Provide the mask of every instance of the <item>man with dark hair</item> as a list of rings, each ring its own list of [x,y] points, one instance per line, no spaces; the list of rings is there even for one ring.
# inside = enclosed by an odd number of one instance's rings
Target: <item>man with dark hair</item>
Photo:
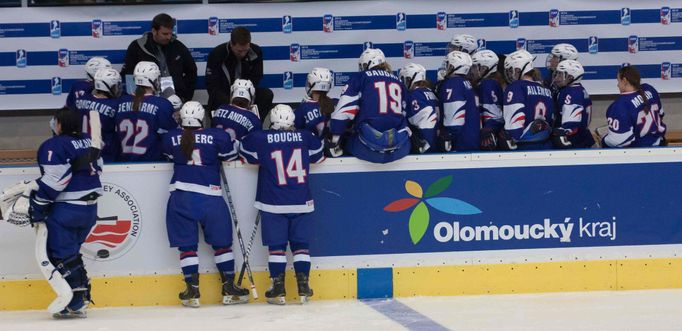
[[[144,34],[138,39],[130,43],[126,53],[121,75],[132,75],[136,64],[141,61],[148,61],[156,63],[159,67],[161,72],[160,80],[161,84],[160,89],[164,97],[168,98],[176,109],[180,108],[183,102],[192,100],[196,86],[197,74],[197,67],[188,48],[173,35],[174,20],[168,14],[160,13],[153,18],[151,31]]]
[[[263,54],[260,46],[251,42],[251,35],[249,30],[243,27],[237,27],[231,33],[231,40],[217,46],[209,53],[206,71],[206,84],[209,97],[208,107],[212,110],[218,109],[221,105],[230,103],[230,87],[236,79],[243,79],[250,80],[256,88],[255,103],[258,107],[261,120],[265,117],[272,105],[273,95],[272,90],[258,86],[263,76]]]

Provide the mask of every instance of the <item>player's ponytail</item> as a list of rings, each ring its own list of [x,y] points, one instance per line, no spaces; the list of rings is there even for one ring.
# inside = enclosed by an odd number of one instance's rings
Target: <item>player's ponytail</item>
[[[320,110],[323,116],[331,116],[335,108],[333,100],[327,95],[327,92],[319,91],[313,91],[313,93],[318,95],[318,101],[320,105]]]
[[[146,93],[146,87],[142,86],[137,86],[136,88],[134,97],[133,102],[133,111],[139,111],[142,102]]]
[[[240,97],[235,97],[231,102],[231,104],[244,109],[249,109],[250,105],[250,103],[248,99]]]
[[[648,114],[650,110],[650,103],[648,99],[641,86],[641,78],[640,74],[638,70],[635,66],[627,66],[619,68],[618,75],[619,78],[627,80],[629,84],[633,86],[644,102],[644,112]]]
[[[392,73],[393,72],[390,65],[386,62],[382,62],[384,63],[381,63],[372,68],[372,70],[383,70],[387,72]]]
[[[71,136],[75,138],[80,138],[82,134],[82,128],[81,117],[77,111],[72,110],[67,107],[64,107],[56,111],[55,118],[56,122],[60,123],[61,129],[60,135],[67,135]]]
[[[181,137],[181,151],[187,160],[192,160],[192,156],[195,146],[195,138],[194,131],[200,128],[196,127],[184,127]]]

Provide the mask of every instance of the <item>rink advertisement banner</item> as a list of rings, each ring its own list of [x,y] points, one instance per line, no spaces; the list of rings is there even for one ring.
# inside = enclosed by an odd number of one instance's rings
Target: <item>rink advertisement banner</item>
[[[546,55],[556,43],[571,43],[577,48],[586,71],[583,82],[591,94],[617,94],[614,79],[617,69],[625,63],[636,65],[641,68],[643,78],[662,92],[682,92],[679,70],[682,45],[678,24],[682,24],[682,0],[666,1],[665,5],[627,0],[618,2],[581,0],[549,2],[534,0],[510,4],[501,0],[453,2],[396,0],[386,7],[384,2],[367,0],[348,3],[343,1],[299,3],[113,6],[37,7],[5,8],[0,15],[0,59],[0,109],[33,109],[56,108],[62,105],[73,82],[84,77],[84,65],[91,56],[105,56],[120,70],[129,43],[150,29],[151,18],[160,12],[167,12],[176,19],[175,31],[180,41],[187,45],[198,67],[196,100],[206,103],[205,69],[209,52],[216,46],[228,40],[231,31],[238,26],[250,28],[254,42],[263,48],[265,76],[259,85],[273,89],[276,102],[299,102],[304,94],[304,79],[283,80],[282,76],[289,72],[292,77],[303,77],[314,67],[327,67],[346,78],[357,70],[357,57],[367,45],[382,49],[395,71],[411,61],[423,64],[429,71],[429,79],[435,79],[435,70],[441,65],[449,41],[456,33],[472,34],[478,41],[479,49],[489,49],[504,55],[522,47],[536,55],[535,66],[544,70]],[[345,79],[329,93],[338,97]],[[53,82],[61,82],[56,89]]]
[[[370,164],[353,158],[331,159],[312,167],[308,177],[315,202],[314,225],[310,252],[316,266],[325,269],[356,267],[385,267],[395,263],[413,267],[425,261],[462,261],[490,256],[521,256],[529,258],[537,254],[550,261],[589,259],[594,253],[602,256],[608,248],[618,246],[618,253],[641,247],[651,257],[661,257],[657,247],[664,245],[682,247],[682,213],[676,197],[682,196],[682,154],[680,148],[662,148],[655,150],[603,151],[457,154],[407,157],[396,163],[385,165]],[[172,164],[139,164],[105,165],[102,177],[103,195],[98,201],[97,221],[81,249],[91,275],[102,276],[179,274],[178,251],[169,246],[166,228],[166,205],[169,197],[168,184],[172,175]],[[0,270],[0,279],[18,279],[40,275],[34,257],[34,231],[29,227],[19,228],[2,221],[0,225],[0,262],[8,267]],[[249,238],[257,215],[253,205],[256,192],[257,167],[229,164],[226,171],[243,238]],[[0,167],[0,190],[19,181],[38,178],[38,168]],[[258,229],[249,260],[254,270],[266,271],[268,251],[262,244]],[[199,255],[202,272],[214,270],[213,250],[200,240]],[[241,251],[234,235],[235,260],[241,263]],[[590,252],[574,253],[577,249],[590,248]]]
[[[672,197],[681,195],[682,163],[660,163],[656,164],[635,164],[501,168],[415,171],[338,173],[312,176],[316,209],[315,239],[310,251],[320,256],[492,250],[669,244],[682,244],[682,210]]]

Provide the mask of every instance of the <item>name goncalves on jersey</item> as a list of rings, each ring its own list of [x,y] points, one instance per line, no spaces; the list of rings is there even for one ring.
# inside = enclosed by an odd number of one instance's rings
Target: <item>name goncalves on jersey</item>
[[[569,243],[577,238],[604,238],[612,241],[616,239],[616,216],[607,221],[589,221],[581,217],[577,218],[566,217],[561,221],[555,221],[546,217],[542,222],[526,224],[493,224],[492,222],[487,225],[468,225],[459,221],[449,222],[438,222],[433,229],[433,236],[439,242],[457,242],[515,240],[556,240],[563,243]]]
[[[140,235],[142,226],[142,218],[139,205],[132,194],[124,188],[112,183],[102,183],[103,191],[103,196],[98,199],[98,212],[96,224],[90,232],[81,248],[82,255],[91,260],[103,261],[114,260],[126,254],[135,244]]]

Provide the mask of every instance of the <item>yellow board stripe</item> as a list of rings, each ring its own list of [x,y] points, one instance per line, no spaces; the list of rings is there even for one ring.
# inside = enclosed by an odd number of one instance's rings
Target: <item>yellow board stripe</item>
[[[149,306],[179,305],[178,293],[185,289],[184,283],[181,275],[154,275],[152,276],[135,276],[96,278],[92,279],[94,307]],[[14,310],[45,309],[56,296],[45,280],[19,280],[17,281],[0,281],[0,310]],[[311,270],[310,277],[310,284],[314,291],[313,300],[352,299],[357,298],[357,279],[355,270],[340,270]],[[201,304],[217,304],[222,302],[221,287],[220,279],[217,273],[200,275]],[[265,272],[256,272],[253,277],[258,290],[259,298],[256,302],[265,302],[264,297],[265,292],[270,286],[269,274]],[[298,302],[297,287],[293,272],[287,272],[286,283],[287,301]],[[245,278],[243,286],[248,288],[249,284]]]
[[[393,273],[394,296],[398,297],[421,296],[442,296],[496,294],[554,292],[577,291],[650,289],[673,288],[682,288],[682,258],[672,259],[639,259],[557,262],[539,263],[474,265],[394,268]]]
[[[656,289],[667,288],[682,288],[682,258],[663,259],[635,259],[534,263],[412,267],[393,268],[393,292],[395,297],[424,296],[442,296],[576,291]],[[97,307],[179,305],[177,294],[185,288],[181,275],[153,275],[98,278],[93,279],[93,298]],[[45,309],[54,298],[54,294],[46,281],[41,280],[0,281],[0,310]],[[311,286],[314,290],[313,300],[357,299],[357,273],[355,269],[338,269],[334,270],[312,270],[310,277]],[[200,280],[201,304],[219,304],[222,299],[220,291],[221,286],[218,274],[202,274]],[[256,272],[254,275],[259,294],[258,302],[264,302],[264,294],[270,283],[268,272]],[[293,272],[286,273],[287,302],[298,302],[296,283]]]

